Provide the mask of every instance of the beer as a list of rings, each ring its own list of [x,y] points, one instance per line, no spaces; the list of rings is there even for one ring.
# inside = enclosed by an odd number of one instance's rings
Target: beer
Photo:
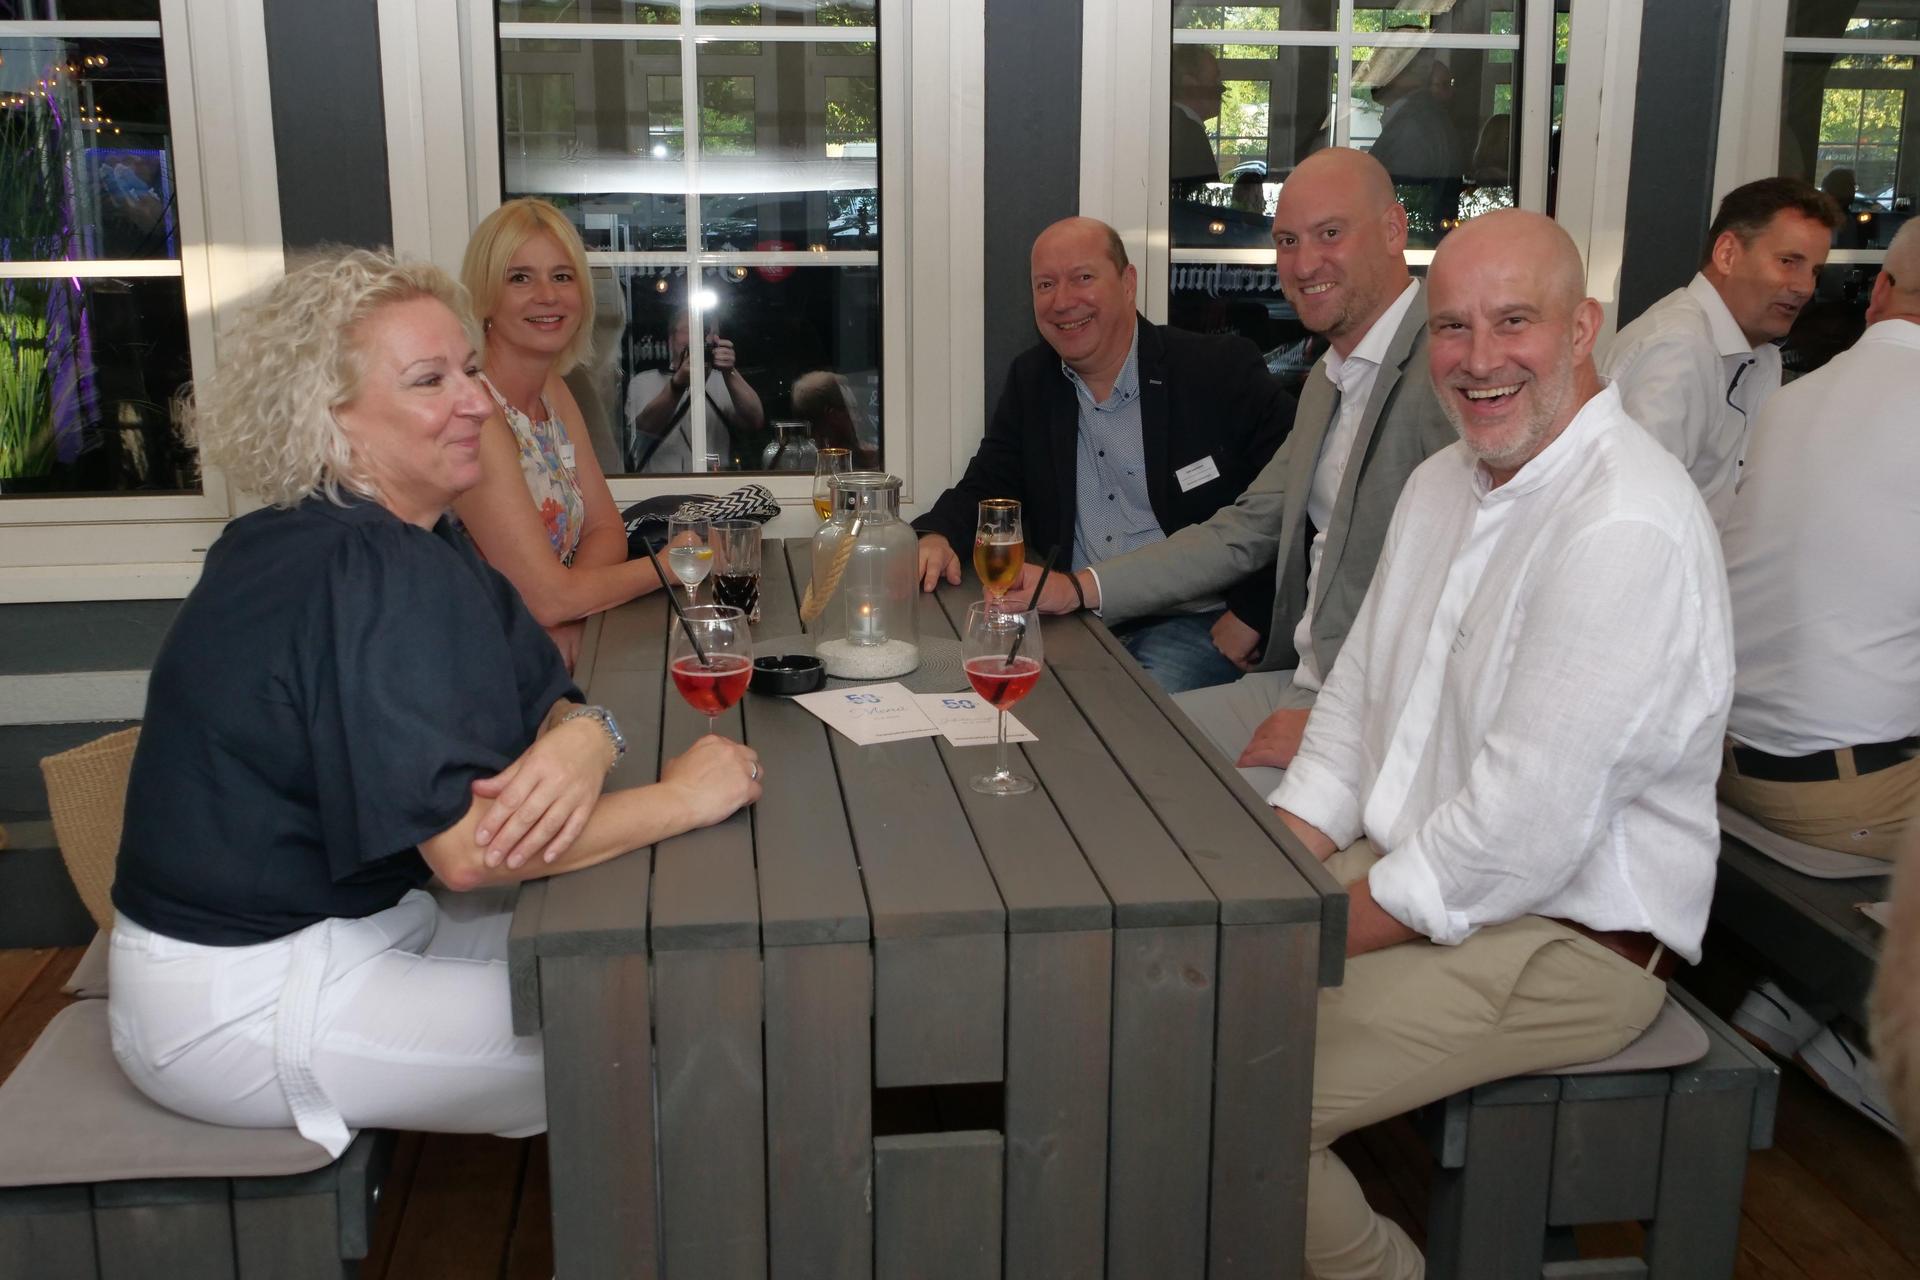
[[[974,546],[973,562],[976,573],[988,593],[996,597],[1004,596],[1019,579],[1025,560],[1023,539],[1013,539],[978,537]]]

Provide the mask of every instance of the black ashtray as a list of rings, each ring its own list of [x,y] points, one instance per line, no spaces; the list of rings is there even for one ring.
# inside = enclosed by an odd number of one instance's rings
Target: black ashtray
[[[750,685],[752,691],[763,695],[788,696],[811,692],[823,687],[825,680],[824,668],[820,658],[807,654],[761,656],[755,660]]]

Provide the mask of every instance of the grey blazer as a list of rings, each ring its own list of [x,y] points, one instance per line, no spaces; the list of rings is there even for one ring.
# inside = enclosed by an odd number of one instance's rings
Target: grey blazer
[[[1314,367],[1302,391],[1293,430],[1245,493],[1204,522],[1181,529],[1163,541],[1097,565],[1102,616],[1113,623],[1165,611],[1172,604],[1220,592],[1250,572],[1276,565],[1276,593],[1261,670],[1289,669],[1299,665],[1292,638],[1307,607],[1308,547],[1306,505],[1320,448],[1338,410],[1339,394],[1321,364]],[[1323,556],[1312,633],[1313,651],[1322,675],[1330,672],[1370,583],[1395,504],[1406,479],[1423,460],[1458,440],[1433,391],[1427,367],[1426,302],[1423,283],[1391,342],[1372,390],[1335,503]]]

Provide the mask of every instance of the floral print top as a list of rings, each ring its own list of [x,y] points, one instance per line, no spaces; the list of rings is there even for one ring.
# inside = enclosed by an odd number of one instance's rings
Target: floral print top
[[[506,400],[482,374],[481,380],[502,410],[517,445],[522,473],[553,547],[563,564],[571,564],[585,524],[585,502],[573,467],[564,461],[562,451],[569,444],[565,427],[543,393],[540,399],[541,419],[535,422]]]

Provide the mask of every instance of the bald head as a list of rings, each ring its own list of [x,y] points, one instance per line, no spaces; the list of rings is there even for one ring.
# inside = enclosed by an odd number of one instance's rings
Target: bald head
[[[1407,220],[1386,170],[1369,155],[1347,148],[1327,148],[1304,159],[1284,181],[1277,201],[1273,229],[1277,272],[1284,292],[1307,328],[1327,338],[1341,356],[1347,356],[1411,282],[1404,260]]]
[[[1437,396],[1453,424],[1499,485],[1550,444],[1601,387],[1591,356],[1602,318],[1599,305],[1585,296],[1584,275],[1576,247],[1561,227],[1537,213],[1507,210],[1473,219],[1444,238],[1429,271],[1429,365]]]
[[[1030,279],[1036,328],[1065,363],[1079,374],[1100,401],[1106,398],[1133,345],[1136,316],[1134,307],[1137,273],[1128,263],[1124,246],[1113,228],[1093,218],[1073,217],[1052,224],[1035,240],[1030,259]]]
[[[1126,271],[1129,261],[1124,243],[1115,229],[1100,220],[1088,217],[1074,216],[1059,220],[1047,227],[1036,240],[1030,258],[1037,261],[1044,252],[1053,252],[1064,246],[1096,246],[1111,262],[1116,272]]]
[[[1869,324],[1889,319],[1903,319],[1920,323],[1920,220],[1909,220],[1898,231],[1889,245],[1886,257],[1874,285],[1866,318]]]

